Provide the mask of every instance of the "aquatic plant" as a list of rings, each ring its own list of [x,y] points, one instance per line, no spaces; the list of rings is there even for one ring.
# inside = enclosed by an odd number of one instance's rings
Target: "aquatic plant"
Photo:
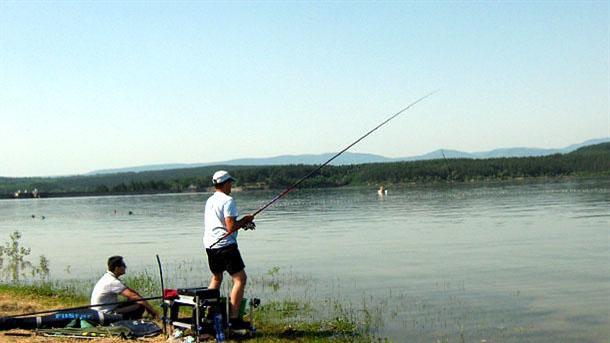
[[[159,276],[151,274],[146,270],[134,274],[130,274],[126,275],[124,279],[124,283],[131,288],[135,290],[143,296],[161,296],[161,289]]]
[[[10,236],[9,241],[4,243],[4,246],[0,246],[0,278],[9,280],[14,283],[18,282],[21,278],[25,278],[28,274],[28,269],[32,277],[39,276],[41,280],[47,279],[49,274],[49,261],[43,254],[39,258],[39,264],[35,265],[26,259],[31,253],[31,249],[21,245],[20,240],[22,236],[19,231],[14,231]]]

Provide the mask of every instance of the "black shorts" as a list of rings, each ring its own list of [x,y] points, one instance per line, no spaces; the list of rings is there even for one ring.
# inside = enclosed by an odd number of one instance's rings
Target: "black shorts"
[[[224,272],[225,270],[231,275],[241,271],[245,268],[245,266],[239,251],[237,244],[232,244],[228,246],[216,249],[206,249],[208,260],[209,268],[212,273],[217,274]]]

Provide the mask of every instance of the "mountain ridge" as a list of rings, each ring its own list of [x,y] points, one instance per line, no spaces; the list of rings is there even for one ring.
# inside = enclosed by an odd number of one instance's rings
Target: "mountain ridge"
[[[425,160],[445,158],[465,158],[476,159],[489,158],[545,156],[559,153],[563,154],[571,152],[585,146],[593,145],[610,141],[610,136],[605,138],[591,139],[584,142],[570,145],[563,148],[538,148],[524,147],[500,148],[487,151],[473,152],[466,152],[449,149],[438,149],[428,153],[416,156],[392,158],[368,153],[355,153],[347,151],[330,164],[338,165],[392,162]],[[226,166],[247,165],[255,166],[270,165],[311,164],[322,164],[337,153],[323,153],[321,154],[302,154],[294,155],[288,154],[262,158],[242,158],[216,162],[198,163],[179,163],[155,164],[121,168],[102,169],[89,172],[83,175],[98,175],[131,172],[160,171],[174,169],[181,169],[220,165]]]

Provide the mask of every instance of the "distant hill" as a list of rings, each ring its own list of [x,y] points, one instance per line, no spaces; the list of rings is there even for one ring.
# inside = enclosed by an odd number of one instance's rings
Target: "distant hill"
[[[365,163],[337,166],[329,166],[316,173],[299,185],[300,188],[316,188],[349,186],[442,182],[499,181],[529,178],[584,177],[610,177],[610,142],[588,145],[568,153],[545,156],[497,158],[456,158],[452,156],[458,152],[444,151],[447,160],[442,158],[414,161],[400,161],[381,163]],[[247,166],[243,165],[221,165],[165,170],[56,177],[0,178],[0,198],[31,196],[36,188],[40,197],[98,195],[112,195],[150,193],[174,193],[206,190],[210,185],[210,179],[215,170],[230,168],[231,172],[237,179],[236,185],[245,189],[282,189],[291,185],[298,179],[314,170],[315,166],[303,164]]]
[[[166,164],[150,165],[112,169],[97,170],[88,173],[85,175],[93,175],[119,173],[154,171],[193,168],[218,165],[239,166],[285,165],[298,164],[310,165],[323,163],[332,157],[335,153],[326,153],[322,154],[283,155],[266,158],[244,158],[218,162],[183,164]],[[333,165],[343,165],[369,163],[391,162],[395,160],[379,155],[363,153],[358,153],[346,152],[332,162]]]
[[[302,164],[310,165],[323,163],[336,154],[337,153],[324,153],[321,154],[284,155],[267,158],[253,158],[237,159],[215,164],[242,165],[279,165]],[[391,162],[393,159],[379,155],[363,153],[358,153],[346,152],[332,161],[332,165],[346,165],[351,164],[374,163]]]
[[[446,158],[475,158],[479,159],[490,158],[515,157],[527,157],[546,156],[559,153],[563,154],[572,152],[582,147],[596,145],[602,143],[610,142],[610,137],[588,140],[582,143],[571,145],[563,148],[547,149],[522,147],[494,149],[490,151],[476,152],[471,153],[446,149],[439,149],[426,154],[417,156],[391,159],[394,161],[404,161],[427,160],[443,158],[443,152]]]
[[[392,158],[374,154],[345,152],[330,164],[341,165],[409,161],[430,160],[443,158],[443,154],[448,158],[468,158],[477,159],[511,157],[525,157],[546,156],[561,153],[568,153],[583,147],[602,143],[610,142],[610,137],[594,139],[562,148],[548,149],[523,147],[503,148],[480,152],[466,152],[448,149],[440,149],[421,155],[408,157]],[[234,159],[226,161],[188,164],[184,163],[164,164],[148,165],[113,169],[95,170],[84,175],[95,175],[121,173],[171,170],[193,168],[218,165],[235,166],[250,166],[303,164],[310,165],[324,163],[336,153],[285,155],[266,158],[250,158]]]
[[[603,154],[610,153],[610,142],[606,142],[604,143],[580,147],[571,153],[572,154],[577,154],[582,156],[586,156],[592,154]],[[608,165],[609,170],[610,169],[610,165]]]

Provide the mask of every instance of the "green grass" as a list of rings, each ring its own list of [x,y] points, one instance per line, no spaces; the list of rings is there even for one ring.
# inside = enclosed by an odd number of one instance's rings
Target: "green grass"
[[[328,320],[312,320],[311,318],[316,312],[310,303],[303,303],[290,300],[274,301],[262,305],[255,313],[254,318],[259,334],[254,341],[259,342],[273,342],[285,340],[296,340],[304,342],[319,342],[331,340],[337,342],[369,342],[375,340],[372,336],[362,333],[354,322],[345,317],[338,317]]]
[[[22,283],[0,284],[0,292],[8,294],[21,295],[21,296],[37,298],[50,298],[63,303],[78,303],[89,300],[89,298],[81,294],[77,290],[77,286],[72,284],[66,284],[47,282],[42,283],[28,284]]]
[[[338,301],[327,300],[326,306],[331,313],[324,316],[329,318],[323,318],[312,302],[302,299],[300,300],[264,301],[262,305],[254,311],[254,321],[257,328],[257,338],[253,341],[260,342],[273,342],[287,340],[296,340],[306,342],[314,342],[332,340],[338,342],[369,342],[375,339],[368,333],[372,325],[367,317],[362,320],[358,321],[354,313],[345,307]],[[158,276],[143,272],[135,275],[125,277],[125,283],[142,294],[159,294],[160,284]],[[284,277],[276,266],[259,279],[251,277],[251,282],[278,290],[285,281]],[[223,283],[224,293],[228,293],[230,281]],[[155,306],[159,302],[154,302]]]
[[[28,305],[24,309],[19,312],[36,312],[42,310],[74,307],[88,304],[89,298],[79,293],[75,285],[64,285],[57,283],[43,282],[32,284],[17,283],[5,284],[0,284],[0,293],[4,295],[11,295],[18,299],[27,299]],[[37,310],[32,310],[32,304],[36,304]],[[19,306],[19,302],[16,302],[15,306]]]
[[[325,342],[330,340],[334,342],[361,342],[384,341],[367,333],[367,325],[358,325],[354,315],[336,303],[330,305],[331,317],[325,319],[317,318],[319,313],[311,302],[290,300],[266,301],[258,308],[254,310],[254,323],[257,328],[257,336],[250,341],[255,342],[283,342],[287,341],[310,342]],[[46,309],[66,308],[78,306],[88,303],[88,295],[83,294],[83,286],[78,282],[41,282],[32,284],[18,283],[0,285],[0,293],[14,295],[18,298],[26,298]],[[141,273],[126,278],[126,283],[145,294],[158,294],[160,289],[158,279],[148,273]],[[153,306],[159,308],[159,301],[152,301]]]
[[[263,305],[254,311],[253,318],[246,318],[254,321],[259,333],[256,341],[262,342],[291,341],[314,342],[331,340],[339,342],[366,342],[374,340],[371,334],[378,325],[366,305],[361,309],[334,297],[330,298],[313,300],[307,296],[296,299],[278,295],[281,290],[296,285],[307,284],[312,281],[292,273],[281,273],[279,267],[273,267],[267,273],[249,279],[249,288],[267,295],[271,299],[279,298],[285,300],[263,300]],[[0,283],[0,292],[4,303],[0,309],[5,313],[20,314],[77,307],[88,305],[90,293],[95,282],[94,280],[48,281],[48,259],[39,270],[44,271],[40,280],[25,280],[14,277],[13,273],[4,273],[5,278],[13,275],[9,283]],[[144,270],[143,272],[127,274],[122,281],[144,297],[161,296],[161,283],[157,274]],[[2,253],[13,260],[21,260],[30,253],[29,248],[19,248],[20,233],[16,231],[11,237],[12,241],[3,246]],[[185,260],[173,269],[177,272],[169,281],[182,282],[192,280],[193,264]],[[221,287],[221,294],[230,294],[231,281],[227,280]],[[161,301],[149,301],[161,313]],[[27,264],[31,268],[37,271],[33,265]]]

